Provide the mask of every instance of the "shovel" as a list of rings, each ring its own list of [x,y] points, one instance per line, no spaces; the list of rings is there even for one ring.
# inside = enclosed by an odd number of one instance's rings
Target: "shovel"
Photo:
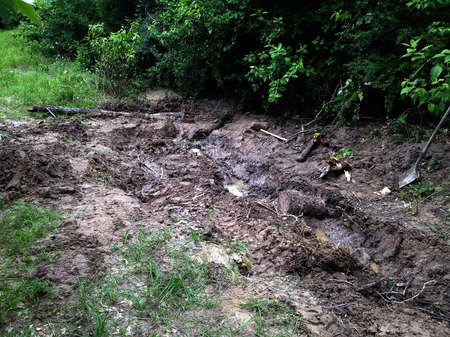
[[[399,189],[409,184],[414,181],[420,177],[419,165],[424,156],[428,150],[438,131],[446,119],[449,114],[450,110],[450,105],[441,120],[423,149],[413,167],[411,168],[399,177]]]

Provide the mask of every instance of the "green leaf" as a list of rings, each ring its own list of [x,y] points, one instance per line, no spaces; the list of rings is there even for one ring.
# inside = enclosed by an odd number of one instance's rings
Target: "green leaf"
[[[442,100],[443,102],[447,102],[449,100],[450,96],[450,90],[447,88],[443,90],[442,93]]]
[[[431,103],[429,103],[428,105],[428,109],[432,114],[435,108],[436,108],[435,104]]]
[[[436,65],[431,69],[430,74],[431,80],[433,80],[437,78],[442,72],[443,68],[439,65]]]
[[[31,4],[27,3],[22,0],[0,0],[0,10],[0,14],[3,18],[4,10],[4,6],[1,6],[2,5],[6,5],[11,11],[15,13],[19,12],[30,19],[30,21],[36,24],[37,25],[41,25],[41,23],[38,16],[35,11],[33,6]]]
[[[427,99],[427,96],[423,93],[418,93],[420,96],[419,106],[425,103]]]
[[[414,87],[406,87],[401,90],[401,94],[406,94],[410,92]]]

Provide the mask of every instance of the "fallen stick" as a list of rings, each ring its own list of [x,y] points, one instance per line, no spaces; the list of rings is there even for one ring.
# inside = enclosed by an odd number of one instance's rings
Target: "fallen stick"
[[[325,280],[334,282],[347,284],[353,287],[354,287],[353,283],[350,282],[346,280],[336,279],[327,279]]]
[[[50,115],[52,115],[53,118],[57,118],[52,111],[48,108],[47,107],[47,111],[48,111]]]
[[[289,138],[287,142],[291,142],[292,140],[296,139],[297,136],[303,133],[307,133],[316,130],[313,128],[304,130],[304,127],[302,130],[294,134]]]
[[[288,142],[288,139],[282,137],[268,131],[263,129],[260,129],[260,131],[261,131],[278,139],[284,142]]]
[[[363,285],[359,287],[358,286],[358,291],[361,292],[369,289],[374,287],[378,285],[382,282],[385,281],[383,280],[385,279],[373,282]]]
[[[308,157],[312,150],[319,141],[320,137],[320,133],[315,133],[313,138],[307,143],[306,147],[302,152],[299,158],[297,158],[297,161],[301,162],[305,161],[307,157]]]
[[[36,105],[31,108],[27,110],[30,112],[45,112],[49,113],[53,116],[55,116],[54,113],[59,113],[69,115],[83,114],[86,115],[99,115],[106,114],[115,116],[116,115],[121,115],[128,116],[132,114],[128,112],[120,112],[100,109],[80,108],[75,108],[58,106],[48,105]]]
[[[413,276],[406,284],[404,289],[402,295],[405,296],[407,291],[415,277]]]

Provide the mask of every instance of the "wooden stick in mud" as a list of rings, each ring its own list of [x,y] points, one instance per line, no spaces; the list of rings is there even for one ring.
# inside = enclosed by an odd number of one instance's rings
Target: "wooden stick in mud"
[[[302,152],[299,158],[297,158],[297,161],[301,162],[305,161],[307,157],[308,157],[312,150],[319,141],[320,137],[320,133],[315,133],[313,138],[307,143],[306,147]]]
[[[266,130],[262,129],[259,130],[261,131],[278,139],[284,142],[285,142],[289,141],[287,139],[277,135]]]
[[[107,110],[100,109],[78,108],[64,107],[60,106],[46,105],[35,105],[27,111],[31,112],[45,112],[49,113],[54,116],[54,113],[59,113],[69,115],[81,114],[88,115],[113,115],[111,116],[120,115],[128,116],[132,114],[128,112],[119,112]]]

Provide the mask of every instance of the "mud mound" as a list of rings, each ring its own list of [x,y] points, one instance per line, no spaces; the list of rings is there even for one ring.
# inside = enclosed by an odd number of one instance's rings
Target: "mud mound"
[[[2,163],[0,167],[0,196],[5,200],[12,200],[24,196],[38,196],[55,199],[59,199],[66,194],[72,194],[77,193],[76,180],[72,173],[71,166],[68,160],[62,152],[56,145],[41,151],[43,144],[40,144],[33,148],[31,148],[23,144],[14,144],[7,140],[2,142],[0,149],[0,156]]]

